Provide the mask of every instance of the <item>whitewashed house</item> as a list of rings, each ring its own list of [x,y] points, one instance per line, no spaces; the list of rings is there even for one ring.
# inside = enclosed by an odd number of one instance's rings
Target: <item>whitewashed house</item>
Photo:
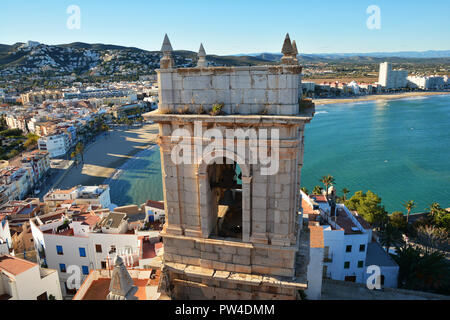
[[[54,158],[60,156],[62,156],[66,154],[70,148],[71,144],[69,135],[65,133],[51,135],[43,137],[38,140],[38,144],[39,150],[49,151],[50,158]]]
[[[55,270],[40,268],[38,264],[9,255],[0,255],[0,300],[47,300],[49,299],[62,300],[62,295],[57,271]]]
[[[31,229],[38,254],[38,259],[41,264],[58,270],[64,296],[73,295],[91,270],[100,269],[107,269],[111,267],[112,259],[118,255],[122,257],[128,267],[139,267],[141,259],[150,259],[156,256],[155,245],[149,242],[149,235],[142,231],[138,232],[130,228],[127,214],[116,212],[104,212],[98,215],[92,211],[91,212],[68,216],[62,213],[58,214],[53,213],[38,217],[30,220]],[[78,276],[70,278],[74,273],[78,272]]]
[[[111,206],[110,193],[110,189],[108,185],[101,185],[97,186],[77,186],[70,189],[64,190],[56,189],[58,190],[51,190],[44,196],[44,200],[49,206],[53,207],[58,205],[68,200],[73,200],[73,203],[80,204],[86,204],[100,206],[103,208],[107,209]]]
[[[310,223],[315,222],[323,228],[324,248],[324,253],[323,276],[330,279],[360,283],[364,283],[369,275],[366,267],[375,264],[381,267],[382,284],[387,287],[396,287],[397,283],[398,265],[396,273],[388,268],[382,268],[382,264],[391,267],[395,262],[391,261],[387,264],[386,259],[390,259],[384,251],[381,253],[376,249],[377,243],[372,243],[372,228],[364,219],[355,212],[350,212],[344,204],[336,204],[336,210],[333,211],[325,196],[323,195],[314,195],[308,196],[302,190],[302,208],[304,216]]]
[[[10,248],[12,248],[12,240],[10,232],[9,223],[7,219],[6,215],[0,215],[0,254],[9,254],[10,252]]]
[[[165,215],[164,206],[164,202],[160,201],[147,200],[146,204],[145,202],[145,207],[146,221],[152,222],[155,221],[161,221],[161,219],[164,219]]]

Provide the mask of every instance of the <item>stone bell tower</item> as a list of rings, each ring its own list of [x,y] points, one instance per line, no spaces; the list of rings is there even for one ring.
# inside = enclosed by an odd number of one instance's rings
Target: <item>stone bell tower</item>
[[[303,159],[303,143],[304,127],[314,116],[314,105],[301,103],[298,96],[301,70],[296,57],[297,53],[287,35],[283,46],[281,64],[268,66],[236,67],[207,67],[204,62],[205,52],[201,45],[197,67],[191,68],[175,68],[172,56],[172,47],[166,35],[164,40],[161,67],[157,70],[159,89],[159,108],[143,116],[159,124],[159,141],[163,181],[166,223],[161,234],[164,242],[164,280],[160,290],[176,299],[297,299],[300,291],[307,289],[306,272],[310,247],[302,245],[304,240],[301,216],[300,176]]]

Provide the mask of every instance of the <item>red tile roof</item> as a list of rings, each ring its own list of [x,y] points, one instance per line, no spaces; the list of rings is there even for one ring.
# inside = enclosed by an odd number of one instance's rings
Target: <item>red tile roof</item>
[[[354,223],[344,210],[340,208],[337,208],[336,217],[337,221],[336,222],[340,227],[344,229],[344,233],[347,234],[361,234],[361,232],[358,228],[358,230],[354,230],[352,229],[357,227]],[[331,219],[334,221],[335,218],[334,215],[331,215]]]
[[[361,216],[354,214],[354,216],[364,229],[372,229],[372,227],[369,222],[368,222]]]
[[[90,212],[84,213],[72,216],[73,221],[82,221],[83,226],[84,225],[88,225],[92,226],[96,224],[97,222],[101,220],[99,216],[98,216],[93,212],[92,211]]]
[[[152,244],[149,242],[147,242],[143,241],[142,246],[142,259],[146,259],[153,258],[156,256],[155,248],[154,244]]]
[[[312,195],[309,197],[313,199],[317,202],[327,202],[326,196],[324,195]]]
[[[310,233],[310,247],[315,248],[322,248],[324,247],[323,228],[320,226],[314,226],[310,225],[309,227]]]
[[[110,278],[99,278],[98,280],[94,280],[81,300],[106,300],[107,296],[109,293],[109,288],[111,280]],[[133,278],[134,285],[137,286],[138,289],[135,295],[140,300],[146,300],[147,296],[146,295],[146,287],[149,280],[147,279],[139,279]]]
[[[1,256],[0,257],[0,270],[1,270],[5,271],[14,275],[18,275],[38,265],[29,261],[12,256],[8,255],[3,255]]]
[[[304,197],[302,197],[302,205],[303,213],[306,214],[313,214],[315,211],[312,207]]]
[[[147,200],[146,205],[150,207],[153,207],[159,209],[164,210],[164,202],[159,201]]]

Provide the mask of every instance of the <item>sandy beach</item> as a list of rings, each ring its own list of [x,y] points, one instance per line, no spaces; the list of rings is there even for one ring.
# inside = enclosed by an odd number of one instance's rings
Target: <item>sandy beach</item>
[[[84,164],[80,163],[76,166],[74,165],[67,173],[60,183],[53,187],[63,189],[70,188],[77,185],[97,185],[103,183],[105,179],[110,178],[120,166],[139,152],[145,149],[150,145],[155,143],[158,133],[158,126],[155,124],[148,124],[141,127],[128,127],[124,126],[111,129],[108,134],[104,134],[100,136],[92,143],[86,147],[84,154]]]
[[[361,96],[353,98],[333,98],[317,99],[313,99],[316,106],[329,104],[352,103],[367,101],[386,100],[404,99],[405,98],[417,97],[437,95],[450,94],[450,91],[442,91],[440,92],[411,92],[399,93],[387,94],[373,95]]]

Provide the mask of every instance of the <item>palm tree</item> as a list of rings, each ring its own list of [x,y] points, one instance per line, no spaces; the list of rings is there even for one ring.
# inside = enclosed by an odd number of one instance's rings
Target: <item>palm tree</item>
[[[438,204],[440,203],[434,202],[429,206],[431,207],[427,208],[430,212],[432,216],[435,216],[441,209],[440,205]]]
[[[75,165],[78,166],[77,152],[75,151],[74,150],[71,154],[71,158],[74,159],[75,159]]]
[[[334,182],[334,177],[333,177],[330,175],[326,176],[323,176],[321,180],[319,181],[322,182],[325,186],[326,192],[326,196],[328,200],[328,186],[333,184]]]
[[[84,146],[82,142],[80,142],[76,145],[75,150],[76,153],[81,155],[82,161],[84,164],[84,154],[83,156],[84,150]]]
[[[342,190],[343,196],[343,200],[346,201],[346,195],[351,191],[346,188],[343,188]]]
[[[317,186],[314,187],[312,194],[315,195],[321,195],[322,193],[323,188],[322,187],[317,185]]]
[[[380,232],[380,236],[379,238],[380,244],[386,248],[386,252],[389,253],[389,248],[394,246],[394,247],[398,248],[399,246],[403,244],[403,240],[402,233],[395,227],[389,223],[388,223],[384,229]]]
[[[306,194],[308,194],[309,193],[307,189],[308,188],[302,187],[301,190]]]
[[[409,221],[409,216],[411,211],[415,206],[415,204],[413,200],[411,200],[407,201],[404,205],[405,209],[406,207],[407,213],[407,225]]]
[[[444,255],[438,252],[428,253],[410,246],[406,246],[398,249],[396,255],[391,255],[391,256],[399,266],[399,286],[408,289],[441,293],[445,293],[444,290],[449,287],[450,280],[449,276],[450,272],[448,264]]]

